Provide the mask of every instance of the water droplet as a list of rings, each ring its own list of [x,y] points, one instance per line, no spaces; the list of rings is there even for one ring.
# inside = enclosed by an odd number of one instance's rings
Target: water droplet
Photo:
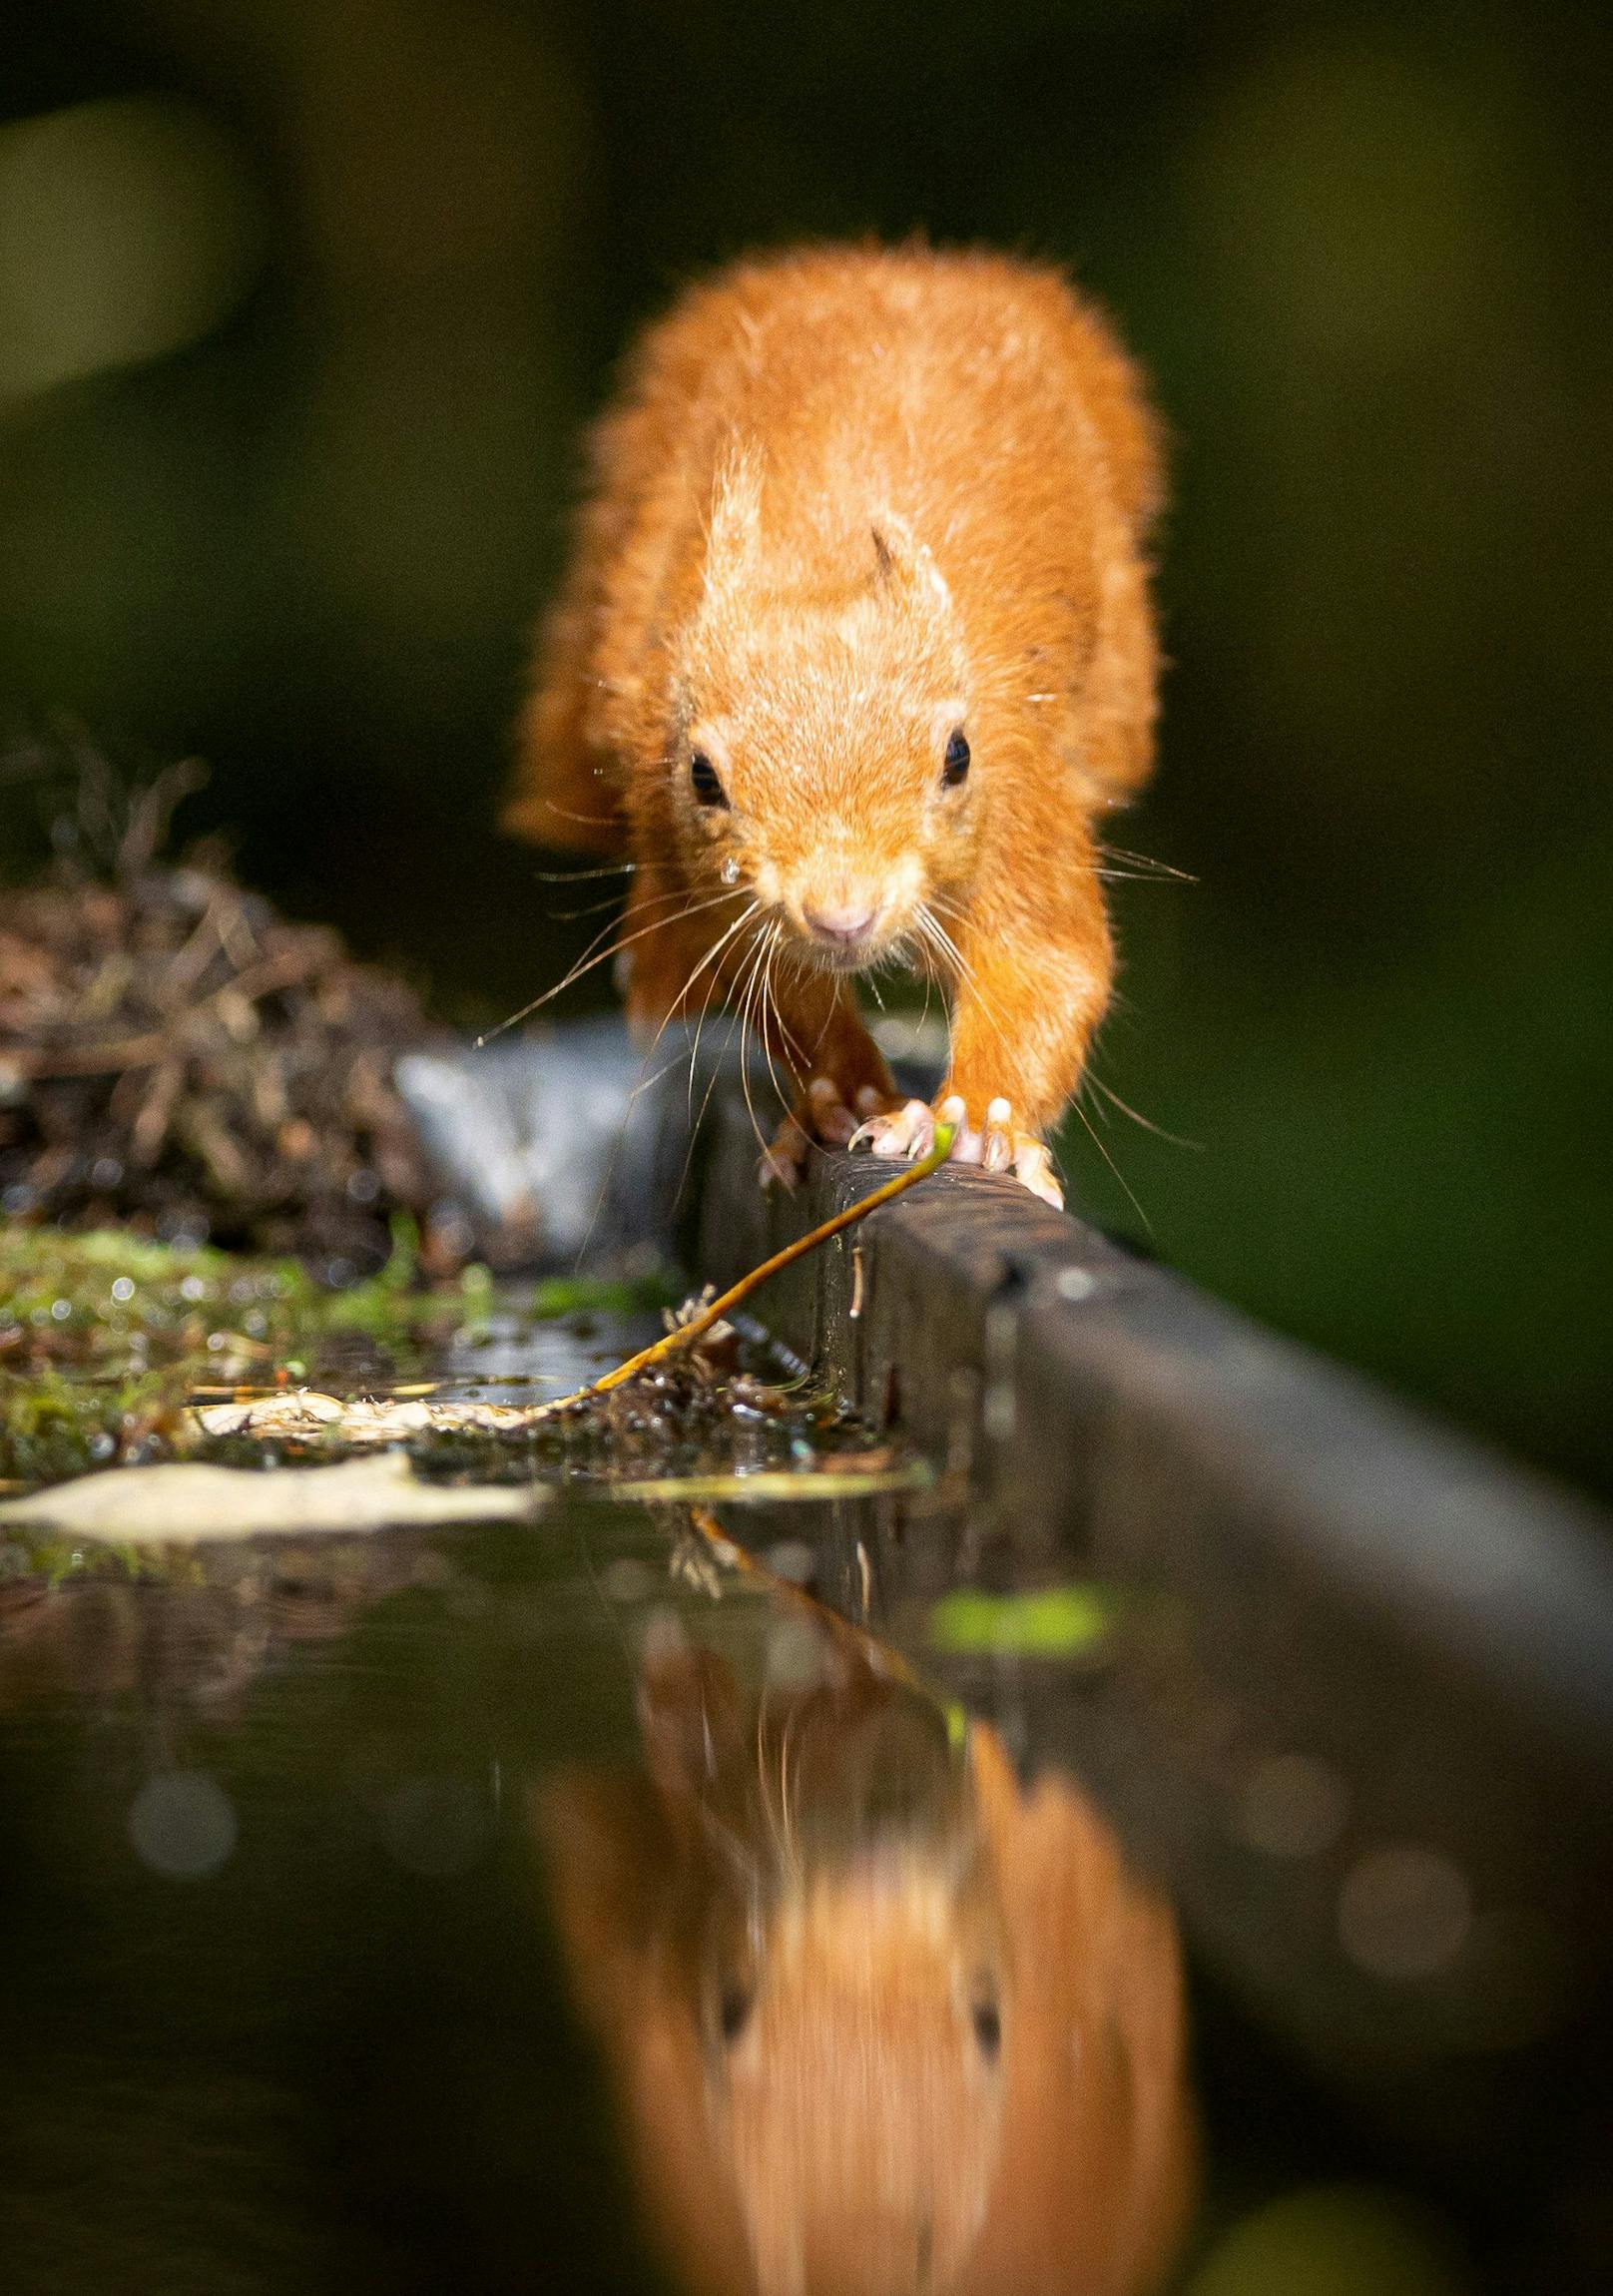
[[[741,874],[741,864],[736,858],[730,857],[722,864],[721,875],[725,884],[732,886],[739,882]]]

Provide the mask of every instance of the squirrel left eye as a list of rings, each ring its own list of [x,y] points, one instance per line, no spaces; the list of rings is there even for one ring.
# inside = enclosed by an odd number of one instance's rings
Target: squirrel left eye
[[[970,2016],[977,2045],[986,2062],[994,2062],[998,2056],[1001,2044],[1001,2015],[994,1988],[987,1978],[979,1984],[971,2006]]]
[[[697,802],[702,806],[727,808],[729,802],[720,778],[709,757],[697,750],[692,756],[690,763],[691,782]]]
[[[942,781],[944,787],[957,787],[966,779],[970,764],[970,747],[960,727],[954,730],[948,740],[944,756]]]

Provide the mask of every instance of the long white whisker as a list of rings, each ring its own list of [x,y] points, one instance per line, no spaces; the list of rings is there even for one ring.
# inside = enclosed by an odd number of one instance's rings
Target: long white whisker
[[[738,930],[757,914],[761,906],[760,899],[753,898],[728,930],[694,969],[684,984],[673,1011],[682,1006],[696,980],[721,952]],[[695,1038],[690,1057],[690,1078],[689,1096],[692,1107],[693,1084],[698,1058],[701,1032],[713,997],[721,985],[719,975],[714,971],[696,1026]]]
[[[1176,1135],[1140,1113],[1124,1100],[1088,1066],[1082,1082],[1099,1092],[1121,1112],[1145,1130],[1171,1145],[1195,1152],[1203,1152],[1204,1143]]]
[[[658,893],[639,892],[621,912],[625,922],[647,916],[650,911],[663,908],[690,897],[691,888],[683,885],[673,885]],[[614,894],[585,908],[571,911],[546,910],[549,916],[562,920],[568,920],[610,908],[619,908],[620,894]],[[588,944],[589,950],[610,931],[608,926],[601,929]]]
[[[563,870],[538,870],[531,872],[535,882],[563,884],[636,872],[640,865],[636,861],[626,860],[601,866]]]
[[[741,1003],[741,1032],[742,1086],[753,1131],[760,1148],[766,1153],[767,1145],[756,1113],[750,1080],[749,1063],[744,1056],[745,1036],[755,1033],[752,1014],[765,947],[765,936],[759,936],[745,980]]]
[[[595,945],[604,935],[596,934],[589,950],[567,972],[561,981],[476,1039],[476,1048],[480,1049],[550,1002],[603,962],[613,958],[651,932],[662,930],[731,899],[733,894],[726,892],[692,904],[674,916],[659,917],[606,948],[600,949]]]
[[[732,1018],[720,1055],[714,1062],[698,1115],[691,1124],[688,1145],[676,1193],[680,1200],[687,1183],[699,1135],[704,1126],[711,1099],[725,1062],[734,1044],[736,1030],[741,1025],[737,1012]]]
[[[696,964],[658,1026],[641,1059],[636,1080],[627,1098],[630,1110],[641,1093],[671,1071],[685,1055],[680,1054],[649,1078],[644,1074],[671,1021],[699,975],[756,910],[760,903],[753,900]],[[613,1141],[576,1263],[581,1265],[606,1200],[626,1132],[625,1121]],[[675,1196],[681,1199],[693,1154],[694,1130]],[[715,977],[702,1010],[702,1019],[716,984]]]
[[[1110,1171],[1150,1235],[1154,1233],[1153,1224],[1134,1191],[1124,1177],[1087,1114],[1078,1095],[1069,1105],[1088,1133]]]
[[[968,983],[1005,1054],[1011,1058],[1013,1046],[999,1012],[985,991],[976,972],[950,935],[923,903],[914,912],[920,929],[956,971],[960,980]]]
[[[794,1056],[800,1048],[778,1005],[774,987],[773,970],[778,951],[780,929],[776,919],[770,932],[763,964],[761,988],[761,1011],[763,1026],[763,1047],[774,1094],[788,1110],[790,1098],[781,1087],[771,1044],[772,1029],[776,1023],[780,1036],[780,1050],[788,1066],[794,1069],[800,1066]],[[803,1073],[798,1080],[800,1086],[805,1088],[806,1078]]]
[[[608,910],[615,912],[621,909],[620,893],[612,893],[601,900],[568,910],[546,908],[544,913],[550,920],[560,922],[575,922]]]
[[[1192,884],[1200,881],[1194,874],[1151,857],[1107,844],[1100,844],[1093,849],[1100,857],[1125,862],[1141,873]]]

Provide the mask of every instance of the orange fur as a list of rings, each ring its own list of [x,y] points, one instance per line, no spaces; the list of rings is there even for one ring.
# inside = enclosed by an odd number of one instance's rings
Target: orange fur
[[[1137,2296],[1158,2284],[1182,2231],[1193,2174],[1178,1947],[1169,1911],[1127,1871],[1100,1817],[1067,1780],[1047,1778],[1025,1795],[993,1733],[976,1724],[960,1757],[937,1710],[843,1653],[823,1682],[750,1706],[721,1661],[686,1650],[648,1662],[641,1695],[649,1778],[586,1772],[547,1782],[534,1803],[562,1934],[584,2008],[614,2077],[650,2230],[687,2286],[710,2296]],[[984,2048],[975,2017],[984,2005],[999,2022]]]
[[[1155,432],[1135,374],[1104,322],[1055,272],[997,255],[869,248],[812,249],[744,262],[690,292],[643,337],[593,440],[593,477],[567,582],[545,626],[508,825],[543,842],[630,852],[637,866],[623,937],[631,1017],[646,1028],[728,997],[798,1081],[825,1077],[833,1093],[800,1103],[804,1122],[888,1101],[890,1078],[857,1013],[851,975],[891,959],[916,962],[945,982],[954,1016],[949,1080],[977,1143],[992,1100],[1008,1101],[1015,1133],[1039,1134],[1072,1097],[1113,980],[1111,943],[1095,859],[1094,818],[1138,789],[1151,765],[1157,663],[1145,548],[1160,485]],[[948,738],[961,730],[971,755],[961,786],[942,783]],[[691,780],[695,752],[709,760],[726,802],[701,804]]]

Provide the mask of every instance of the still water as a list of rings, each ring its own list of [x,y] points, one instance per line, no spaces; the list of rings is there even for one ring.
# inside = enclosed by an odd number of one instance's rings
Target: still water
[[[534,1519],[128,1550],[13,1537],[0,1586],[0,1946],[7,1975],[1,2036],[0,2286],[31,2296],[348,2290],[700,2289],[719,2296],[937,2289],[1120,2296],[1157,2285],[1188,2224],[1198,2177],[1177,1928],[1073,1779],[1053,1770],[1024,1786],[989,1720],[962,1712],[863,1628],[879,1611],[853,1498],[712,1512],[694,1496],[625,1502],[609,1479],[624,1463],[640,1488],[837,1468],[889,1480],[902,1464],[804,1391],[789,1366],[756,1364],[725,1435],[629,1410],[615,1466],[596,1442],[428,1462],[551,1486]],[[569,1386],[641,1336],[613,1325],[500,1340],[435,1368],[454,1394],[497,1398]],[[829,1577],[846,1617],[811,1599]],[[1437,2272],[1394,2287],[1453,2287]]]

